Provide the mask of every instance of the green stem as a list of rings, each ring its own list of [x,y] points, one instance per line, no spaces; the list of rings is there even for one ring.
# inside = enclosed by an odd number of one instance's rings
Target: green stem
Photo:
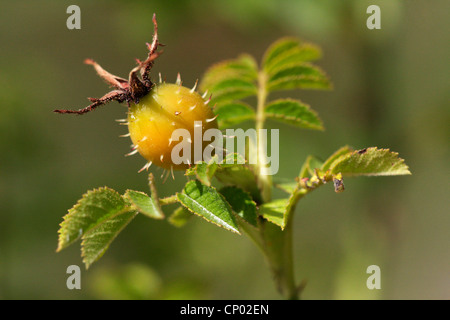
[[[259,228],[255,228],[246,222],[238,220],[239,226],[262,252],[269,266],[275,284],[279,293],[288,299],[293,300],[297,300],[301,288],[295,285],[293,262],[292,237],[292,217],[283,231],[277,226],[263,219],[259,220]]]
[[[177,202],[178,200],[177,201],[177,196],[175,195],[171,195],[173,196],[164,197],[166,198],[159,199],[159,203],[161,206],[166,205],[172,204]]]
[[[322,180],[318,176],[314,176],[312,180],[316,183],[308,187],[299,181],[291,196],[285,213],[286,221],[284,230],[269,221],[263,220],[260,227],[261,236],[263,243],[262,248],[270,268],[279,292],[288,299],[298,299],[304,284],[296,285],[295,280],[295,275],[293,265],[293,219],[296,206],[299,200],[307,194],[331,179],[329,176],[324,176]]]
[[[264,252],[273,276],[277,289],[285,298],[293,300],[298,298],[298,288],[295,282],[293,263],[292,236],[292,223],[287,224],[284,230],[270,222],[264,220],[261,230],[264,240]]]
[[[293,264],[292,235],[292,224],[293,210],[295,210],[295,204],[289,208],[290,212],[286,213],[288,219],[285,229],[281,231],[280,227],[263,219],[260,220],[259,229],[259,234],[246,232],[263,252],[271,271],[278,290],[282,295],[289,299],[298,299],[298,288],[295,283]],[[266,154],[267,141],[263,138],[263,133],[265,118],[264,110],[268,94],[266,86],[267,80],[267,75],[264,71],[260,71],[258,75],[258,89],[256,117],[257,145],[257,168],[258,186],[260,190],[263,203],[271,202],[272,184],[272,180],[271,176],[268,172]]]
[[[263,132],[265,119],[265,115],[264,110],[268,93],[266,88],[267,76],[264,71],[260,71],[258,75],[258,93],[257,100],[256,121],[257,143],[257,167],[258,185],[261,191],[261,195],[263,202],[269,202],[271,198],[272,181],[271,176],[267,174],[266,155],[266,147],[267,141],[265,141]]]

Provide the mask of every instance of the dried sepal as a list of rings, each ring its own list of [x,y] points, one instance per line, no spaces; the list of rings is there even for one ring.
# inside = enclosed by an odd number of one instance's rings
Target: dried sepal
[[[104,69],[92,59],[85,59],[85,63],[93,66],[99,76],[115,89],[98,99],[96,98],[88,98],[92,103],[88,106],[84,108],[76,110],[60,109],[53,110],[57,113],[70,114],[84,114],[93,110],[99,106],[106,104],[112,101],[116,101],[120,103],[125,102],[129,103],[132,102],[136,103],[150,91],[154,85],[150,78],[150,72],[155,60],[161,53],[157,51],[159,46],[162,46],[158,39],[156,15],[154,14],[152,19],[154,26],[154,31],[152,43],[146,45],[149,51],[146,60],[142,61],[136,59],[138,65],[130,71],[128,80],[114,75]]]

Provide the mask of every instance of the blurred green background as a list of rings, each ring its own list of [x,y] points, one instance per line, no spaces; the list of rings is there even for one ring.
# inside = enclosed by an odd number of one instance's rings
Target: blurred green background
[[[55,254],[58,226],[67,210],[89,189],[107,185],[122,193],[128,188],[147,191],[147,176],[136,172],[145,162],[138,156],[124,158],[131,141],[117,137],[127,131],[113,120],[124,117],[125,107],[114,102],[82,117],[52,114],[54,108],[79,108],[88,105],[87,97],[100,97],[109,89],[90,67],[82,63],[85,58],[93,58],[110,72],[125,77],[135,64],[133,59],[146,57],[145,42],[151,41],[153,29],[151,15],[157,13],[161,42],[167,44],[153,71],[174,82],[178,71],[189,88],[212,63],[246,52],[260,59],[266,47],[281,36],[297,36],[322,47],[325,57],[318,63],[330,76],[334,84],[334,91],[291,91],[278,94],[301,99],[318,111],[325,124],[326,132],[313,132],[268,122],[268,128],[280,128],[280,178],[295,177],[308,153],[324,158],[346,143],[356,148],[372,146],[385,147],[400,153],[410,167],[413,176],[345,179],[346,191],[337,195],[329,185],[313,193],[299,203],[295,221],[295,270],[298,281],[306,279],[303,299],[450,299],[449,200],[449,23],[450,1],[425,1],[263,0],[183,1],[3,1],[0,10],[0,253],[0,299],[105,299],[112,298],[181,299],[279,299],[261,254],[246,237],[235,235],[195,217],[180,230],[163,221],[155,221],[139,216],[118,236],[102,259],[86,271],[81,261],[79,243]],[[161,170],[151,168],[157,177],[160,195],[165,196],[179,190],[187,179],[178,173],[175,180],[160,181]],[[73,263],[82,267],[82,290],[68,290],[66,268]],[[66,7],[75,3],[81,7],[81,30],[68,30]],[[381,290],[368,290],[366,268],[373,263],[381,267]],[[381,7],[381,30],[368,30],[366,9],[372,3]]]

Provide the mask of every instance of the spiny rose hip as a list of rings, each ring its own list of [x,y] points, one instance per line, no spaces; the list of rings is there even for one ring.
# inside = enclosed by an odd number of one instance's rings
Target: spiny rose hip
[[[172,141],[172,133],[177,129],[185,129],[189,132],[191,137],[194,137],[194,127],[195,121],[201,121],[202,125],[202,133],[211,128],[217,128],[217,123],[214,115],[206,100],[193,90],[176,84],[167,84],[163,83],[154,87],[149,94],[142,98],[138,104],[131,103],[129,110],[127,122],[131,139],[134,145],[134,150],[131,154],[138,152],[149,161],[143,169],[146,169],[151,163],[167,169],[186,169],[189,163],[193,163],[194,147],[192,142],[192,149],[189,156],[186,155],[181,164],[175,164],[172,159],[171,155],[173,147],[179,142]],[[204,143],[202,150],[206,147],[208,143]]]
[[[217,128],[215,117],[207,101],[195,91],[195,87],[190,89],[181,86],[181,80],[178,75],[177,84],[155,83],[150,80],[150,72],[155,60],[161,53],[157,51],[158,47],[163,45],[158,42],[157,23],[153,14],[154,32],[152,43],[147,45],[149,52],[146,61],[137,60],[137,66],[130,71],[128,80],[111,74],[94,61],[86,58],[85,63],[93,66],[100,77],[115,89],[100,98],[88,98],[92,103],[85,108],[77,110],[58,109],[53,112],[68,114],[84,114],[111,101],[126,102],[128,106],[128,119],[123,121],[128,123],[130,137],[133,143],[132,150],[128,155],[139,153],[148,161],[140,171],[147,169],[152,163],[167,169],[184,169],[194,162],[191,156],[186,155],[181,164],[175,164],[172,160],[171,153],[175,144],[172,140],[172,133],[177,129],[185,129],[193,136],[195,122],[201,121],[203,131],[212,128]],[[209,144],[203,143],[202,150]]]

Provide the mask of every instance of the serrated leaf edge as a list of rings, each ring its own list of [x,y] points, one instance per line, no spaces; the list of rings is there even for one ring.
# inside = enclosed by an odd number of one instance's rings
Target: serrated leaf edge
[[[76,238],[72,239],[68,243],[64,244],[63,238],[63,236],[66,237],[64,234],[64,228],[71,216],[73,216],[76,209],[80,207],[83,200],[92,194],[98,192],[105,190],[111,191],[123,199],[122,195],[121,195],[115,190],[105,186],[104,187],[94,188],[96,189],[89,190],[85,193],[82,196],[73,207],[69,209],[67,214],[63,216],[63,221],[59,225],[60,227],[58,231],[58,246],[55,252],[59,252],[79,240],[86,231],[85,230],[81,233]],[[124,202],[126,205],[125,201]]]
[[[324,129],[323,123],[319,116],[317,112],[310,107],[310,105],[303,102],[299,100],[288,98],[282,98],[284,99],[279,99],[269,102],[265,107],[265,115],[272,118],[276,120],[281,119],[298,122],[299,123],[304,123],[308,125],[303,128],[307,128],[319,130],[323,131]],[[317,119],[320,123],[320,125],[310,124],[310,123],[303,120],[294,116],[287,116],[283,114],[279,114],[270,112],[267,112],[267,108],[274,104],[280,102],[294,102],[302,105],[306,107],[312,114],[316,116]]]
[[[399,153],[392,151],[388,148],[383,148],[379,149],[378,147],[368,147],[367,149],[375,149],[375,151],[381,151],[392,154],[398,161],[398,165],[403,164],[405,167],[405,173],[401,174],[395,172],[389,173],[390,172],[382,173],[345,173],[345,176],[349,177],[364,176],[390,176],[407,175],[411,175],[411,173],[408,166],[403,158],[398,157]],[[329,170],[332,172],[334,167],[339,163],[350,157],[356,153],[361,152],[360,150],[355,150],[339,157],[329,166]]]
[[[194,214],[201,217],[207,221],[232,232],[236,233],[240,235],[240,233],[238,229],[232,226],[225,222],[224,223],[227,227],[223,226],[225,225],[220,225],[220,224],[213,220],[209,220],[204,216],[196,212],[185,205],[179,197],[181,196],[185,196],[187,197],[196,203],[201,207],[205,207],[199,203],[191,197],[190,197],[186,194],[182,192],[177,192],[176,195],[181,205]],[[233,214],[233,210],[232,210],[231,206],[226,200],[215,188],[211,186],[207,186],[207,187],[215,190],[217,194],[221,197],[225,204],[228,208],[231,214]],[[216,215],[213,216],[217,217]]]
[[[115,214],[108,219],[105,220],[98,224],[94,227],[90,229],[82,235],[81,240],[82,238],[81,247],[81,257],[83,258],[83,262],[85,265],[87,270],[94,262],[95,262],[99,260],[104,254],[107,250],[113,241],[119,234],[136,216],[139,212],[130,208],[127,208],[130,210],[124,210]],[[93,231],[99,227],[104,223],[122,214],[130,213],[134,212],[136,213],[116,232],[114,237],[111,238],[103,248],[92,260],[92,262],[88,263],[86,259],[87,258],[85,254],[84,248],[86,239],[84,237],[88,234],[92,233]]]
[[[235,185],[226,185],[221,189],[226,188],[235,188],[239,189],[247,195],[249,199],[255,206],[256,219],[256,223],[257,223],[258,215],[258,207],[256,203],[249,192]],[[256,226],[252,224],[242,217],[241,217],[234,211],[232,207],[223,195],[219,192],[219,193],[229,205],[234,215],[242,220],[249,225],[256,228],[258,226]]]
[[[123,197],[126,201],[127,199],[130,208],[137,211],[141,214],[148,217],[159,220],[166,218],[159,203],[157,200],[155,204],[155,199],[145,193],[145,192],[133,190],[131,189],[127,189],[124,194]],[[136,205],[130,197],[129,194],[130,191],[144,195],[151,199],[153,203],[153,205],[157,207],[157,212],[158,210],[159,215],[158,217],[154,216],[150,216],[144,213],[140,210],[139,206]]]

